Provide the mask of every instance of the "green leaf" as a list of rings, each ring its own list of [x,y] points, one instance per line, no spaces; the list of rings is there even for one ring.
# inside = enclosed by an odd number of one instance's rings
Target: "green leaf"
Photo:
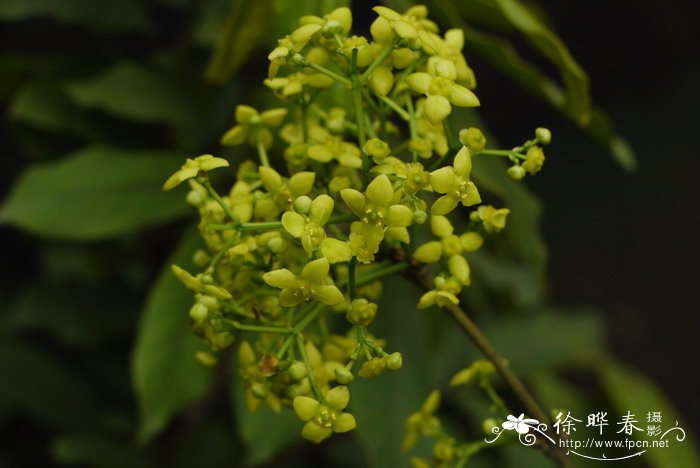
[[[32,166],[22,174],[0,209],[0,222],[10,223],[39,235],[74,240],[89,240],[117,236],[182,216],[187,212],[188,208],[182,199],[182,192],[163,192],[161,188],[164,180],[179,167],[180,161],[176,155],[148,150],[133,150],[94,146],[76,152],[57,162]]]
[[[148,28],[149,24],[144,3],[134,0],[102,0],[97,4],[91,0],[3,0],[0,4],[0,19],[12,21],[20,21],[44,17],[48,17],[61,23],[84,25],[100,31],[144,30]]]
[[[256,49],[261,39],[267,36],[268,27],[266,27],[270,19],[271,4],[270,0],[256,0],[258,1],[233,2],[227,18],[221,30],[216,48],[207,66],[205,77],[208,81],[220,83],[228,80],[240,67],[247,59],[252,51]]]
[[[588,312],[570,313],[559,313],[549,310],[532,316],[500,318],[483,325],[483,331],[499,351],[522,376],[529,372],[560,366],[587,365],[598,359],[605,348],[603,334],[603,322],[597,314]]]
[[[55,459],[64,465],[77,465],[104,468],[116,468],[143,467],[147,466],[145,459],[134,447],[124,442],[111,438],[104,434],[97,433],[78,432],[61,436],[52,442],[52,452]]]
[[[447,382],[445,357],[450,363],[459,354],[455,349],[449,350],[445,348],[436,349],[432,347],[427,313],[416,309],[418,294],[406,294],[407,285],[403,279],[391,278],[384,282],[384,293],[379,302],[379,310],[388,312],[380,313],[371,330],[374,335],[386,339],[385,351],[390,352],[401,351],[403,359],[403,368],[397,372],[386,372],[378,377],[370,379],[357,378],[352,385],[349,411],[357,418],[357,427],[352,433],[364,447],[370,466],[378,467],[407,466],[410,454],[402,451],[401,446],[405,433],[405,421],[410,414],[418,410],[432,389]],[[464,339],[461,344],[466,348],[470,345]],[[393,311],[406,313],[387,313]],[[460,369],[448,369],[455,372]]]
[[[85,375],[63,362],[55,352],[46,351],[36,346],[2,334],[0,341],[0,402],[12,408],[16,408],[47,425],[57,428],[68,428],[86,430],[97,426],[102,413],[96,394]]]
[[[700,458],[695,441],[683,420],[678,414],[655,384],[647,377],[619,362],[609,359],[601,362],[599,373],[601,384],[610,398],[615,410],[619,416],[625,415],[629,411],[637,416],[637,421],[642,421],[648,412],[662,412],[662,427],[664,431],[677,423],[686,431],[686,437],[684,441],[676,440],[676,431],[670,433],[667,437],[669,441],[669,448],[649,448],[643,456],[646,460],[650,461],[654,467],[665,468],[700,466]],[[633,436],[639,440],[648,440],[645,432],[634,431]]]
[[[140,65],[128,62],[122,62],[114,65],[97,76],[85,80],[69,83],[66,90],[69,96],[80,105],[100,109],[115,116],[147,123],[164,123],[180,126],[188,126],[192,124],[192,112],[188,104],[178,92],[165,80],[152,71]]]
[[[539,52],[558,68],[561,77],[566,90],[566,99],[564,108],[571,117],[584,126],[589,122],[591,109],[588,78],[586,74],[575,61],[561,39],[539,20],[527,7],[517,0],[496,0],[496,4],[514,27],[522,33]]]
[[[21,291],[13,307],[2,318],[2,323],[11,331],[30,330],[42,330],[50,333],[66,344],[75,346],[100,344],[110,337],[127,335],[133,322],[134,304],[125,288],[113,285],[91,286],[80,284],[63,283],[59,284],[45,283],[36,283]]]
[[[86,134],[86,127],[85,116],[77,106],[73,103],[54,85],[47,83],[43,84],[34,83],[18,90],[14,95],[9,108],[9,114],[14,120],[23,122],[44,129],[62,132],[67,132],[80,136]]]
[[[247,465],[258,465],[267,462],[279,452],[302,440],[300,434],[304,423],[296,417],[294,411],[285,408],[280,414],[273,412],[264,401],[253,414],[246,408],[244,393],[239,380],[235,377],[230,380],[230,387],[229,392],[235,420],[236,430],[246,450],[245,460]],[[237,371],[234,366],[231,374],[237,377]]]
[[[187,312],[193,300],[191,294],[172,274],[170,264],[175,263],[185,268],[191,267],[191,255],[199,244],[199,236],[193,231],[185,236],[163,269],[147,299],[138,328],[132,359],[132,375],[140,416],[138,440],[144,444],[163,429],[173,417],[177,413],[202,396],[209,386],[210,373],[197,362],[193,355],[204,347],[191,329]]]

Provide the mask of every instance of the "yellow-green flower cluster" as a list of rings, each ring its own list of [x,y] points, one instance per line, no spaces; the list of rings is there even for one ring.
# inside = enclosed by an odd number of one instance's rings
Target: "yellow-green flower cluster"
[[[452,106],[477,106],[474,74],[461,53],[464,43],[463,31],[452,29],[441,35],[424,6],[415,6],[402,13],[378,6],[369,37],[353,36],[351,10],[341,7],[323,16],[302,16],[298,28],[280,40],[268,57],[270,62],[266,85],[283,101],[281,107],[260,111],[244,103],[235,107],[235,124],[221,139],[222,146],[235,146],[227,159],[206,154],[189,160],[164,183],[166,191],[186,182],[189,186],[187,201],[198,210],[204,247],[193,255],[194,272],[173,264],[173,272],[193,293],[192,328],[210,348],[196,357],[203,365],[216,366],[219,351],[238,344],[238,374],[249,409],[255,410],[263,400],[275,411],[292,407],[303,422],[302,436],[317,443],[336,433],[354,429],[355,418],[345,410],[349,403],[349,387],[357,377],[372,378],[401,368],[404,360],[399,352],[386,352],[384,340],[373,337],[368,328],[380,316],[393,311],[378,307],[384,277],[427,267],[435,276],[435,287],[416,300],[418,308],[459,304],[460,291],[471,283],[468,257],[483,245],[485,235],[497,235],[506,225],[508,209],[481,205],[481,196],[472,175],[472,159],[494,155],[506,156],[521,171],[533,174],[541,170],[544,156],[540,147],[551,139],[545,129],[537,129],[536,138],[513,150],[488,150],[482,131],[472,127],[461,129],[458,142],[451,135],[463,122],[450,121]],[[432,397],[411,425],[413,433],[430,431],[437,396]],[[220,193],[210,182],[209,172],[218,169],[227,188]],[[229,162],[237,171],[223,173]],[[245,159],[250,152],[258,154],[256,160]],[[344,326],[330,316],[337,313]]]

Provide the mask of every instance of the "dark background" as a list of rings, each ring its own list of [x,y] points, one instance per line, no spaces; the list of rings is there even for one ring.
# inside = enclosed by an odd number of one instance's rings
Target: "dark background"
[[[698,358],[696,354],[698,326],[697,291],[700,275],[698,247],[700,220],[698,214],[700,165],[697,152],[700,67],[700,33],[697,26],[700,4],[692,1],[599,1],[542,2],[561,38],[590,77],[593,101],[611,114],[621,134],[631,143],[638,157],[638,171],[627,174],[600,147],[535,100],[518,93],[496,74],[479,77],[480,95],[488,95],[483,111],[486,122],[499,130],[499,137],[517,142],[533,122],[550,128],[554,136],[544,172],[529,183],[545,204],[543,229],[550,251],[551,295],[557,304],[589,304],[603,311],[609,324],[609,343],[617,355],[645,372],[665,390],[688,422],[700,419],[697,391]]]
[[[553,137],[544,171],[526,182],[540,197],[545,205],[543,228],[549,250],[550,294],[553,302],[563,306],[591,306],[603,312],[608,324],[610,346],[619,357],[646,373],[665,391],[689,425],[700,420],[700,406],[696,403],[698,364],[695,339],[698,329],[696,299],[699,276],[697,245],[700,222],[697,212],[699,164],[697,158],[697,110],[700,106],[700,53],[697,20],[700,16],[700,3],[688,0],[664,1],[540,1],[554,28],[591,79],[593,101],[613,117],[620,133],[630,142],[638,157],[638,171],[629,174],[613,161],[609,153],[587,137],[578,127],[477,59],[469,58],[479,81],[478,94],[483,104],[482,115],[489,128],[497,129],[501,142],[522,142],[536,125],[551,128]],[[30,280],[37,270],[35,238],[3,225],[0,229],[0,280],[6,292]],[[4,197],[27,161],[15,158],[21,145],[10,122],[3,120],[0,129],[0,197]],[[24,51],[76,48],[71,30],[40,22],[33,25],[31,36],[21,38]],[[171,246],[172,239],[158,232],[147,233],[144,245],[152,247],[138,254],[148,257],[153,270],[138,273],[153,276]],[[163,10],[160,20],[162,42],[177,34],[184,20]],[[0,30],[0,43],[5,47],[17,46],[25,24]],[[108,263],[129,247],[126,242],[97,243],[93,248],[110,250]],[[146,55],[140,42],[126,40],[113,44],[132,56]],[[18,443],[34,429],[21,423],[10,428],[12,443]],[[371,2],[357,1],[354,10],[365,10]]]

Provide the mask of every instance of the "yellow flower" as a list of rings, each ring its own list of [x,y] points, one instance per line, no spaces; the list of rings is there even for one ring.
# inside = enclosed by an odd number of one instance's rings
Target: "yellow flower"
[[[420,410],[410,415],[407,420],[406,425],[406,435],[401,446],[403,450],[409,450],[416,442],[419,436],[430,436],[438,434],[441,426],[440,422],[434,415],[438,408],[440,403],[440,392],[434,389],[429,395],[423,404]]]
[[[430,33],[436,33],[438,29],[437,25],[427,18],[428,12],[426,7],[422,5],[417,5],[408,9],[403,15],[391,9],[381,6],[377,6],[372,9],[381,17],[374,21],[372,32],[375,39],[381,42],[388,42],[392,39],[389,33],[389,27],[398,36],[402,39],[408,42],[411,47],[415,49],[421,47],[429,54],[436,54],[438,45]]]
[[[431,185],[436,192],[444,195],[436,200],[431,209],[431,214],[436,215],[444,215],[452,211],[460,203],[465,206],[471,206],[480,203],[481,199],[477,187],[470,181],[471,165],[471,159],[468,148],[463,146],[456,156],[452,167],[448,166],[444,167],[432,172],[430,176]]]
[[[170,190],[178,186],[186,180],[196,177],[199,173],[209,171],[221,167],[226,167],[230,164],[224,159],[212,156],[212,155],[207,154],[191,159],[187,159],[185,164],[177,172],[170,176],[163,186],[163,190]]]
[[[263,280],[271,286],[282,289],[278,299],[283,307],[291,307],[312,299],[327,305],[336,305],[344,300],[343,295],[335,285],[324,284],[329,272],[329,261],[325,258],[320,258],[305,265],[298,276],[286,269],[279,269],[268,272],[263,275]]]
[[[409,207],[394,202],[395,196],[391,182],[386,175],[382,174],[374,179],[367,187],[365,194],[353,189],[345,189],[340,192],[341,196],[352,212],[360,218],[361,227],[355,223],[351,226],[352,232],[363,237],[370,250],[382,240],[385,234],[403,242],[408,242],[408,232],[406,228],[412,221],[412,213]],[[353,238],[351,237],[351,249],[353,246]]]
[[[462,107],[475,107],[481,105],[475,94],[467,88],[455,83],[457,72],[454,64],[451,60],[439,59],[432,64],[432,68],[428,68],[428,72],[416,72],[408,76],[406,80],[411,89],[427,96],[423,109],[426,116],[432,124],[437,124],[443,121],[451,112],[451,104]]]
[[[260,143],[267,149],[271,148],[273,141],[273,136],[268,127],[276,127],[280,125],[286,116],[288,111],[284,108],[278,108],[265,111],[260,113],[252,107],[244,105],[238,105],[235,111],[235,117],[237,124],[225,133],[221,139],[221,144],[233,146],[242,144],[247,141],[251,146],[255,147]]]
[[[328,391],[322,403],[310,397],[304,396],[299,396],[294,399],[293,406],[298,417],[306,423],[302,430],[302,436],[315,443],[319,443],[328,438],[334,433],[343,433],[352,430],[356,427],[356,420],[351,414],[342,412],[349,402],[349,392],[346,386],[340,385]]]
[[[176,277],[188,288],[197,293],[213,297],[219,299],[231,299],[232,297],[230,293],[225,289],[219,286],[212,284],[205,284],[201,279],[194,276],[185,270],[176,265],[172,264],[171,268]]]
[[[534,175],[539,172],[542,168],[545,161],[545,158],[543,150],[540,147],[534,146],[529,148],[526,154],[527,159],[522,163],[521,167],[527,171],[530,175]]]
[[[334,202],[330,196],[323,194],[317,197],[312,201],[307,197],[301,197],[297,200],[304,198],[309,200],[308,206],[301,207],[295,211],[286,211],[282,217],[282,224],[286,231],[295,238],[300,238],[304,249],[310,257],[313,252],[320,248],[323,255],[330,263],[345,262],[351,260],[352,254],[348,244],[337,239],[326,237],[324,226],[333,212]],[[295,201],[294,206],[303,205]]]
[[[490,206],[480,206],[477,211],[478,217],[483,223],[484,229],[489,233],[498,232],[505,227],[507,215],[509,214],[510,210],[506,208],[496,209],[495,207],[488,205]]]

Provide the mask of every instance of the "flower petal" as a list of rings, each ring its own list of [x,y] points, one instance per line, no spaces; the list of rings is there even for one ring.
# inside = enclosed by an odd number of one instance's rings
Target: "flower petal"
[[[295,199],[300,196],[308,194],[311,190],[313,186],[315,179],[315,172],[300,172],[292,176],[289,180],[288,186],[293,199]]]
[[[375,205],[380,206],[387,206],[392,199],[394,194],[392,184],[386,174],[382,174],[374,179],[367,187],[366,194],[367,192],[367,199]]]
[[[315,414],[321,405],[321,403],[310,397],[304,396],[299,396],[294,398],[293,405],[295,411],[297,415],[301,420],[305,422],[310,420]]]
[[[406,206],[396,204],[398,205],[392,205],[388,207],[387,212],[386,218],[385,218],[387,226],[391,228],[398,227],[404,227],[410,225],[413,217],[413,212]]]
[[[438,237],[443,238],[452,234],[454,230],[453,226],[447,217],[437,215],[439,216],[431,216],[430,221],[431,231]]]
[[[418,247],[414,253],[413,258],[421,262],[426,263],[433,263],[438,262],[442,255],[442,246],[441,242],[437,241],[432,241],[424,244]]]
[[[385,232],[386,237],[396,240],[403,243],[410,243],[410,235],[408,231],[405,227],[389,227]]]
[[[324,400],[324,404],[339,411],[344,409],[348,405],[349,401],[349,392],[348,387],[343,385],[339,385],[328,391]]]
[[[431,95],[426,100],[423,108],[426,116],[433,125],[440,123],[450,114],[451,110],[450,102],[444,96],[438,95]]]
[[[354,189],[348,189],[350,188],[341,190],[340,194],[343,199],[347,205],[352,211],[355,215],[361,216],[366,202],[365,196],[360,192]]]
[[[475,107],[480,106],[480,102],[476,95],[470,90],[463,86],[456,84],[452,86],[449,99],[451,103],[457,106],[464,107]]]
[[[295,288],[286,288],[281,291],[279,297],[279,304],[283,307],[293,307],[305,301],[305,299],[303,296],[296,294]]]
[[[431,83],[432,77],[428,73],[422,72],[416,72],[418,73],[413,73],[406,78],[406,81],[410,88],[416,92],[423,94],[427,93]]]
[[[319,425],[312,421],[308,421],[304,426],[301,433],[302,437],[306,438],[306,439],[318,444],[319,443],[331,436],[333,432],[332,429],[323,427]]]
[[[323,282],[328,275],[329,269],[329,264],[328,260],[324,258],[320,258],[310,262],[304,266],[300,274],[300,278],[311,284],[319,284]]]
[[[431,210],[431,215],[445,215],[449,213],[457,207],[458,203],[458,199],[452,196],[448,195],[444,195],[436,200],[434,204],[432,205]]]
[[[442,194],[446,194],[448,192],[453,188],[455,182],[454,169],[448,166],[436,170],[430,173],[430,181],[431,185],[435,191]]]
[[[455,157],[454,162],[454,167],[455,173],[463,177],[464,179],[469,180],[472,167],[471,155],[469,150],[466,146],[462,146]]]
[[[448,263],[449,269],[451,273],[461,284],[466,286],[470,284],[470,269],[466,259],[461,255],[454,255],[450,257]]]
[[[337,433],[344,433],[352,430],[356,428],[357,424],[355,419],[353,415],[349,413],[342,413],[336,420],[333,426],[333,431]]]
[[[321,285],[316,287],[315,288],[314,299],[326,305],[335,305],[339,304],[344,301],[344,297],[340,290],[336,286],[330,285]]]
[[[314,199],[311,206],[310,218],[314,221],[323,226],[327,221],[332,213],[334,208],[334,202],[332,198],[325,194],[321,194]]]
[[[282,216],[281,221],[284,228],[289,234],[296,238],[301,238],[305,231],[306,222],[303,216],[295,212],[287,211]]]
[[[296,275],[287,269],[278,269],[265,273],[263,276],[263,280],[269,285],[278,288],[290,288],[296,286],[297,282],[297,278]]]
[[[352,252],[348,243],[334,238],[325,238],[321,244],[321,252],[324,257],[328,259],[329,263],[348,262],[352,257]]]
[[[239,145],[244,143],[248,135],[248,128],[241,125],[236,125],[227,131],[222,137],[220,141],[221,145]]]

